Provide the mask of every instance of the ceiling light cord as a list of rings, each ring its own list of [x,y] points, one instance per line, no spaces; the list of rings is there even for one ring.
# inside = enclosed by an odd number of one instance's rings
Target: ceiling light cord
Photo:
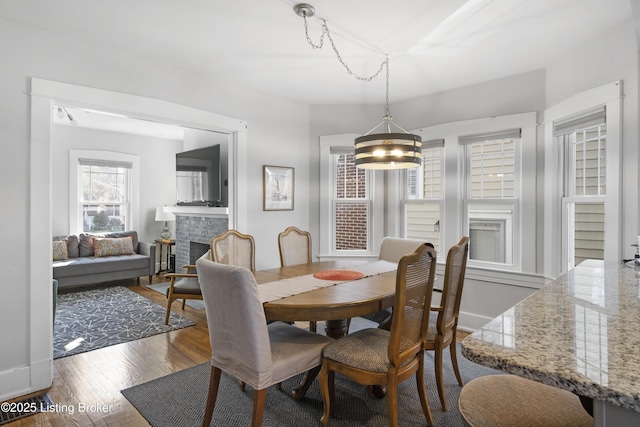
[[[389,56],[385,53],[385,58],[376,72],[372,76],[364,77],[355,74],[342,58],[332,38],[325,19],[321,19],[322,23],[322,32],[318,44],[314,43],[309,35],[307,17],[314,16],[315,11],[312,5],[301,3],[294,6],[294,12],[304,19],[305,35],[308,43],[315,49],[321,49],[324,45],[324,38],[326,34],[339,62],[343,65],[347,72],[358,80],[368,82],[380,75],[383,69],[385,70],[385,114],[381,123],[362,136],[355,139],[354,153],[355,157],[354,163],[357,168],[366,169],[405,169],[419,167],[422,162],[422,140],[419,135],[415,135],[393,122],[393,118],[390,113],[389,98]],[[383,125],[387,130],[383,133],[371,133],[376,129]],[[392,124],[402,130],[402,133],[393,133],[391,129]]]
[[[322,32],[320,38],[319,43],[315,44],[310,37],[308,29],[307,14],[304,10],[301,14],[304,20],[304,25],[306,40],[313,49],[321,49],[324,45],[324,37],[326,35],[338,60],[344,67],[349,75],[351,75],[358,80],[362,81],[369,82],[379,76],[385,66],[387,67],[387,79],[388,77],[388,55],[385,55],[385,60],[383,60],[378,69],[374,74],[364,77],[353,72],[343,59],[340,54],[331,35],[325,19],[321,19],[322,23]]]

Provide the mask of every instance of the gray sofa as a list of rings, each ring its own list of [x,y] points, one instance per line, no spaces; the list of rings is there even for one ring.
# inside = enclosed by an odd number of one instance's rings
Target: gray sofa
[[[147,243],[139,242],[136,230],[97,236],[85,234],[65,236],[54,236],[53,241],[64,241],[67,245],[54,243],[53,279],[57,280],[60,288],[87,285],[116,280],[142,277],[148,275],[150,284],[155,273],[156,245]],[[132,247],[135,253],[120,255],[95,256],[93,237],[120,239],[130,237]],[[66,248],[66,257],[55,251],[62,245]]]

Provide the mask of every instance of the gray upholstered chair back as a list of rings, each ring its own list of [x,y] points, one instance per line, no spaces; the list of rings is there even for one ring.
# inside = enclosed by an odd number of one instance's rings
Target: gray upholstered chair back
[[[220,264],[201,258],[196,264],[202,293],[204,298],[212,352],[212,364],[247,383],[255,389],[262,389],[272,384],[271,380],[273,371],[269,334],[263,308],[259,298],[256,282],[252,272],[246,268]]]
[[[311,235],[309,232],[303,231],[294,226],[290,226],[278,235],[278,243],[280,256],[281,266],[285,266],[309,263],[312,261],[311,256]]]
[[[243,234],[235,230],[229,230],[224,233],[211,239],[211,253],[215,262],[228,265],[239,266],[249,269],[251,272],[255,272],[255,243],[252,236]]]
[[[420,245],[428,242],[416,239],[411,239],[391,237],[384,237],[381,243],[379,255],[378,259],[397,263],[405,255],[413,253]]]

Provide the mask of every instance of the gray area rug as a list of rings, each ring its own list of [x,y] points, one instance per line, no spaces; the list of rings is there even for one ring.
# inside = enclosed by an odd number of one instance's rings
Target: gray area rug
[[[204,415],[210,370],[210,363],[205,363],[122,391],[123,395],[129,400],[153,427],[200,426]],[[281,392],[274,387],[268,389],[263,426],[294,426],[298,427],[318,425],[323,411],[323,404],[317,380],[312,384],[305,398],[294,402],[289,393],[300,382],[301,376],[283,382]],[[335,383],[336,401],[336,418],[329,421],[332,427],[388,426],[386,400],[367,397],[365,388],[340,375],[336,375]],[[223,373],[212,426],[248,426],[251,420],[253,390],[248,385],[244,392],[240,390],[237,380]],[[425,358],[425,374],[429,403],[436,426],[463,426],[462,419],[458,409],[457,402],[461,388],[455,379],[448,351],[444,355],[445,364],[444,369],[445,389],[449,408],[447,412],[442,411],[435,383],[432,352],[427,352]],[[398,397],[399,407],[399,426],[423,426],[427,424],[421,409],[414,377],[400,384]],[[464,383],[480,376],[502,373],[469,361],[461,356],[458,343],[458,361]]]
[[[154,291],[166,296],[166,292],[170,285],[170,284],[166,282],[162,283],[146,285],[146,287]],[[186,305],[199,310],[205,308],[204,301],[200,300],[187,299]],[[178,300],[178,304],[181,304],[182,300]]]
[[[58,297],[54,325],[53,352],[54,358],[58,358],[89,351],[191,326],[196,323],[172,313],[168,325],[164,324],[165,308],[123,286],[113,286],[84,291],[61,294]]]

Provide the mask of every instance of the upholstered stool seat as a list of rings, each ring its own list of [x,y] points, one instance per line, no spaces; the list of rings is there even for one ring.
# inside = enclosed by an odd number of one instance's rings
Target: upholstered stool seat
[[[594,422],[592,418],[583,407],[578,396],[571,392],[513,375],[491,375],[474,379],[463,387],[459,399],[459,408],[466,426],[475,427],[568,427],[593,426]]]

